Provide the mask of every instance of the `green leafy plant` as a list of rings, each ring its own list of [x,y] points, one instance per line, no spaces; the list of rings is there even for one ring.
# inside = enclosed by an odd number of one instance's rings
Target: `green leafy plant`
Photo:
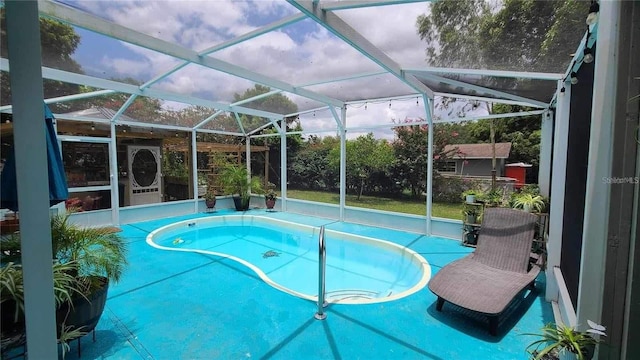
[[[211,201],[216,199],[216,195],[214,190],[212,187],[208,186],[205,194],[204,197],[206,201]]]
[[[261,194],[263,191],[262,182],[260,178],[256,177],[249,177],[246,167],[236,164],[228,164],[221,173],[223,186],[225,193],[231,194],[239,197],[243,199],[249,199],[250,192]]]
[[[61,344],[62,356],[63,360],[66,358],[66,354],[70,351],[70,347],[69,342],[73,340],[83,336],[87,334],[83,329],[85,327],[73,328],[73,326],[68,326],[63,322],[60,327],[60,334],[57,342]]]
[[[464,191],[463,191],[461,195],[461,197],[464,201],[465,200],[467,196],[478,196],[482,195],[482,191],[475,189],[468,189]]]
[[[531,212],[532,211],[537,212],[541,212],[544,207],[545,207],[545,203],[544,198],[540,195],[533,195],[529,193],[524,193],[517,196],[513,202],[513,208],[520,209]]]
[[[269,189],[265,194],[265,199],[268,200],[276,200],[277,196],[277,194],[273,189]]]
[[[479,196],[479,200],[483,201],[488,206],[498,207],[503,205],[503,194],[502,190],[498,189],[494,189],[482,194]]]
[[[267,189],[265,193],[265,200],[276,200],[277,196],[277,194],[274,189],[275,186],[276,185],[270,182],[269,182],[266,187]]]
[[[126,243],[112,228],[106,227],[88,228],[72,223],[68,214],[51,217],[53,283],[57,319],[60,312],[73,312],[73,323],[58,322],[58,334],[64,334],[62,341],[63,345],[75,336],[81,336],[82,322],[90,324],[89,332],[95,326],[104,307],[109,280],[118,282],[127,264],[126,257]],[[16,262],[20,260],[20,234],[16,233],[12,237],[2,238],[0,246],[8,245],[11,251],[3,254],[0,272],[0,300],[3,330],[20,333],[24,331],[24,288],[22,266]],[[10,258],[16,261],[6,261]]]
[[[24,313],[24,289],[22,265],[11,262],[0,268],[0,305],[14,307],[13,322],[18,322]],[[76,294],[82,295],[82,287],[71,273],[77,265],[73,262],[61,263],[57,261],[53,263],[53,276],[54,298],[57,307],[65,301],[70,301],[72,297]],[[9,304],[12,300],[13,304]]]
[[[76,265],[75,274],[80,277],[103,276],[115,282],[119,281],[123,272],[127,265],[126,255],[127,246],[123,239],[110,227],[81,227],[69,221],[70,213],[52,217],[51,222],[53,257],[63,263],[71,262]]]
[[[556,355],[566,351],[575,354],[578,360],[583,360],[588,359],[592,356],[595,345],[602,341],[595,336],[606,336],[605,331],[605,327],[587,319],[590,328],[585,331],[579,331],[572,327],[564,325],[548,324],[543,327],[541,334],[523,334],[540,337],[540,339],[535,341],[528,346],[527,350],[532,356],[536,360],[542,359],[549,355]]]

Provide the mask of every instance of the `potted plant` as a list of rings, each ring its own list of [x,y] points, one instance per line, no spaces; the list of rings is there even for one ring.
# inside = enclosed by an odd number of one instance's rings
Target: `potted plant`
[[[544,198],[540,195],[535,195],[528,193],[524,193],[516,197],[513,203],[513,208],[517,209],[521,209],[527,212],[540,212],[545,207],[545,203]]]
[[[276,192],[272,189],[270,188],[265,194],[265,205],[267,209],[267,210],[271,210],[274,208],[276,201],[277,196]]]
[[[477,218],[480,214],[480,207],[476,206],[465,206],[463,213],[464,214],[466,223],[471,224],[477,224],[479,219]]]
[[[466,201],[466,203],[472,204],[471,203],[476,203],[476,197],[480,195],[481,191],[474,189],[468,189],[462,193],[462,199]]]
[[[216,204],[216,198],[215,187],[212,175],[208,174],[206,178],[207,181],[206,190],[204,197],[206,206],[208,210],[210,210],[214,208]]]
[[[262,193],[262,183],[259,177],[250,177],[246,168],[238,164],[228,164],[221,173],[222,182],[225,193],[233,195],[234,204],[237,211],[245,211],[249,209],[250,192]]]
[[[216,196],[214,191],[208,189],[204,196],[207,209],[210,210],[214,208],[216,204]]]
[[[541,337],[532,343],[527,347],[527,351],[537,360],[542,359],[559,359],[559,355],[564,352],[572,353],[579,360],[587,360],[592,358],[594,354],[596,345],[602,341],[596,336],[606,336],[605,331],[605,327],[587,319],[589,327],[586,331],[579,331],[572,327],[561,324],[548,324],[543,327],[541,334],[524,334]],[[540,349],[541,346],[545,346],[544,348]]]
[[[503,203],[503,194],[501,190],[499,189],[494,189],[479,195],[480,201],[484,202],[486,206],[493,207],[498,207],[502,205]]]
[[[55,292],[60,292],[56,297],[56,320],[59,339],[62,335],[67,336],[75,330],[80,330],[85,334],[94,330],[103,312],[110,281],[118,282],[127,264],[126,257],[126,243],[112,228],[106,227],[89,228],[72,224],[69,220],[70,213],[62,215],[55,215],[51,220],[52,247],[53,251],[52,257],[54,274],[54,283],[57,275],[59,280]],[[4,322],[6,309],[3,303],[15,301],[14,319],[24,319],[21,278],[21,266],[6,261],[19,259],[20,248],[19,232],[10,237],[2,239],[2,246],[12,250],[7,252],[12,258],[3,258],[2,281],[18,281],[17,292],[3,286],[2,297],[2,316]]]

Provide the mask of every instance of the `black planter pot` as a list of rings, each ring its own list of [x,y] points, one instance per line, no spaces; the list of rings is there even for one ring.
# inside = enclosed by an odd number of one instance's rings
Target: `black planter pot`
[[[205,199],[205,203],[207,208],[209,209],[213,209],[215,207],[216,203],[216,198],[212,198],[214,199]]]
[[[235,207],[237,211],[245,211],[249,209],[249,206],[250,198],[246,198],[235,196],[233,198]]]
[[[24,333],[25,329],[25,321],[24,314],[21,312],[19,313],[17,322],[15,316],[16,306],[16,302],[12,299],[2,302],[2,306],[0,308],[1,321],[0,325],[2,330],[3,335],[8,335],[15,334]]]
[[[106,302],[109,284],[108,278],[99,276],[98,280],[101,286],[86,297],[87,299],[81,296],[75,296],[72,300],[72,306],[68,303],[63,304],[56,310],[56,321],[58,329],[58,337],[60,334],[60,329],[63,322],[70,330],[83,327],[81,331],[88,333],[94,330],[103,312]]]

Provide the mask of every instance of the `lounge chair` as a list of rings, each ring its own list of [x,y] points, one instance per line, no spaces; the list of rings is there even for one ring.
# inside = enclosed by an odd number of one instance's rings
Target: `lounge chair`
[[[505,208],[487,208],[484,212],[482,224],[479,232],[477,246],[474,252],[445,266],[429,281],[429,289],[438,296],[436,310],[441,311],[445,301],[488,316],[490,333],[496,336],[499,317],[519,293],[528,286],[535,290],[535,280],[540,271],[540,265],[531,263],[531,249],[537,217],[527,212]]]

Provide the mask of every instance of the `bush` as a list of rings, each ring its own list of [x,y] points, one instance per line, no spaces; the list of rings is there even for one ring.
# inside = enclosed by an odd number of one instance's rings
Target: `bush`
[[[433,178],[433,202],[460,203],[460,197],[462,193],[470,189],[480,189],[480,181],[473,179],[465,178],[457,176],[444,176],[434,171]]]

